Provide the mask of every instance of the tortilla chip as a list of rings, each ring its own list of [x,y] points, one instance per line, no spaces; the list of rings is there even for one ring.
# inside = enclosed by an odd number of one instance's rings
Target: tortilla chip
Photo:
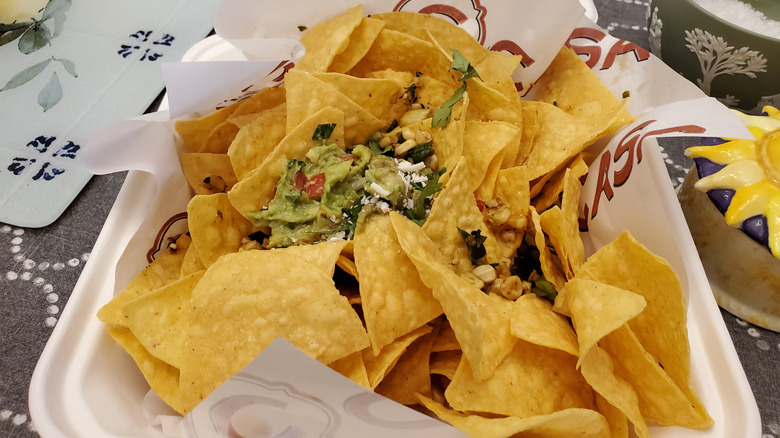
[[[343,125],[344,140],[348,146],[361,143],[377,131],[387,127],[388,123],[378,118],[341,92],[335,87],[322,81],[312,74],[296,69],[292,69],[287,73],[285,78],[287,89],[287,133],[291,133],[320,111],[325,107],[332,107],[342,111],[344,115]]]
[[[596,392],[610,405],[618,409],[633,425],[635,433],[641,438],[649,437],[648,427],[640,410],[638,397],[632,386],[623,379],[615,375],[613,362],[609,354],[599,347],[595,345],[581,360],[581,372],[586,380]]]
[[[474,196],[471,192],[471,184],[468,178],[468,162],[464,157],[458,164],[451,177],[440,193],[435,197],[431,211],[422,229],[428,237],[436,243],[446,262],[452,266],[457,273],[471,272],[474,268],[469,255],[469,249],[464,241],[459,229],[469,232],[480,230],[482,236],[486,237],[484,244],[489,262],[496,261],[500,250],[495,237],[485,223]]]
[[[282,337],[310,356],[324,363],[331,363],[369,346],[369,340],[359,317],[334,286],[330,273],[309,264],[297,262],[298,254],[281,249],[271,250],[249,250],[225,255],[211,265],[193,291],[188,315],[189,327],[181,371],[182,392],[191,408],[253,359],[278,337]]]
[[[579,353],[577,336],[568,320],[553,311],[551,303],[531,293],[520,296],[513,304],[511,314],[511,334],[527,342],[565,352],[577,357]]]
[[[146,380],[155,393],[176,411],[183,415],[189,410],[179,396],[179,380],[180,374],[178,369],[152,356],[136,338],[128,328],[120,327],[108,327],[108,334],[131,356]]]
[[[519,339],[510,353],[499,365],[495,371],[489,378],[481,380],[474,377],[467,356],[461,361],[456,373],[445,392],[445,397],[452,408],[460,411],[481,412],[525,418],[549,414],[569,408],[594,408],[592,390],[575,367],[576,357],[562,351],[539,346]]]
[[[410,345],[419,338],[431,332],[432,327],[426,324],[394,340],[394,341],[382,348],[378,354],[374,354],[370,348],[364,349],[362,353],[367,371],[369,384],[371,389],[375,389],[390,372]]]
[[[602,283],[578,278],[575,278],[567,282],[563,292],[566,296],[573,324],[577,332],[579,347],[579,357],[578,366],[591,349],[597,345],[598,341],[636,316],[646,307],[645,299],[641,296],[629,291]]]
[[[443,313],[441,306],[433,296],[431,290],[421,281],[414,264],[403,252],[391,224],[389,216],[376,214],[367,218],[362,228],[355,236],[354,245],[355,264],[360,276],[360,293],[364,318],[374,354],[378,354],[381,348],[389,344],[395,339],[425,324]]]
[[[390,212],[391,220],[403,249],[415,265],[423,282],[433,290],[434,297],[438,299],[454,331],[464,353],[472,365],[475,377],[479,380],[490,378],[498,365],[511,350],[516,340],[511,335],[509,328],[509,320],[510,302],[490,295],[486,295],[479,289],[453,272],[448,265],[441,262],[442,257],[435,245],[416,224],[396,213]]]
[[[180,269],[186,253],[191,244],[191,237],[187,234],[181,234],[174,243],[170,245],[161,253],[118,294],[98,311],[97,316],[102,322],[127,328],[127,321],[121,309],[124,304],[134,299],[147,294],[159,288],[176,280],[180,277]]]
[[[300,70],[312,72],[326,72],[336,56],[348,47],[352,33],[361,23],[363,19],[363,4],[351,8],[328,20],[319,23],[309,29],[301,38],[301,42],[306,48],[306,53],[296,66]]]
[[[345,73],[351,69],[364,57],[371,47],[378,35],[385,25],[383,21],[370,17],[363,17],[363,19],[350,36],[348,45],[345,50],[335,56],[328,70],[334,72]]]
[[[226,192],[237,182],[229,157],[224,154],[202,153],[183,153],[180,158],[181,166],[185,177],[196,195],[202,195]]]
[[[242,244],[242,240],[255,230],[252,224],[233,207],[225,193],[217,193],[209,195],[196,195],[189,201],[187,209],[188,223],[194,246],[197,250],[201,260],[206,267],[210,266],[222,255],[238,251]]]
[[[182,351],[187,335],[187,328],[186,309],[193,289],[205,272],[201,271],[175,281],[156,290],[126,303],[122,308],[124,316],[129,328],[138,340],[151,355],[177,368],[181,368],[182,360]]]
[[[470,415],[449,409],[431,399],[419,396],[420,402],[438,417],[463,431],[470,436],[479,437],[494,437],[535,436],[549,438],[570,438],[574,436],[581,438],[602,438],[609,435],[609,426],[606,420],[600,413],[589,409],[573,408],[560,411],[550,414],[527,418],[507,417],[484,417],[477,415]]]
[[[286,104],[282,104],[257,114],[252,121],[241,127],[227,151],[227,155],[237,178],[242,179],[253,169],[259,166],[272,152],[286,134]]]

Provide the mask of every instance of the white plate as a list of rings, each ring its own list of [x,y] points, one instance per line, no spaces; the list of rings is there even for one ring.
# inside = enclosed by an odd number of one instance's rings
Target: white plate
[[[37,429],[43,437],[75,436],[126,437],[148,436],[161,437],[161,431],[149,426],[140,405],[149,387],[131,358],[107,335],[104,325],[95,316],[99,308],[112,298],[114,287],[114,272],[126,243],[135,232],[131,224],[141,223],[155,193],[155,180],[146,173],[131,170],[121,190],[82,275],[37,365],[30,387],[30,412]],[[757,437],[761,435],[761,424],[755,400],[702,270],[660,155],[648,152],[647,159],[653,167],[651,180],[645,182],[648,186],[659,187],[657,194],[661,209],[659,214],[675,224],[674,235],[687,236],[680,240],[680,250],[686,265],[695,267],[687,275],[690,288],[688,322],[693,373],[692,384],[715,421],[715,426],[705,431],[671,428],[650,427],[653,437],[685,437],[712,438]],[[215,37],[194,50],[206,49],[203,53],[224,53]]]

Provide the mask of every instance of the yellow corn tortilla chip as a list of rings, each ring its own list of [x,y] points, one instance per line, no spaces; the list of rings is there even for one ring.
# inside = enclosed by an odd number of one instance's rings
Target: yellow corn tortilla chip
[[[560,207],[554,206],[540,214],[540,222],[542,229],[548,236],[558,256],[567,279],[573,278],[577,269],[584,263],[584,245],[579,233],[579,219],[578,210],[581,186],[578,179],[567,169],[565,173],[565,189]]]
[[[369,384],[371,389],[375,389],[390,372],[397,363],[403,354],[414,341],[432,331],[432,327],[426,324],[394,340],[389,344],[382,348],[378,354],[374,354],[371,348],[367,348],[362,351],[363,358],[367,371]]]
[[[282,84],[277,86],[260,89],[255,93],[244,99],[238,102],[235,111],[229,116],[227,120],[232,122],[240,128],[241,126],[235,123],[235,118],[246,116],[253,114],[258,114],[266,110],[280,105],[285,102],[286,96],[285,84]]]
[[[301,38],[301,42],[306,48],[306,52],[302,59],[298,62],[296,67],[304,71],[315,72],[326,72],[336,56],[347,48],[350,42],[350,36],[363,20],[363,7],[361,3],[329,19],[319,23],[307,30]]]
[[[692,396],[689,388],[690,370],[690,353],[686,325],[686,308],[679,278],[667,261],[651,252],[625,230],[611,242],[600,249],[584,263],[578,277],[601,282],[639,294],[646,300],[647,306],[643,311],[628,323],[637,338],[650,355],[652,355],[683,391]]]
[[[605,400],[602,396],[597,393],[596,396],[596,410],[603,415],[609,424],[610,434],[610,438],[629,438],[629,426],[627,417],[622,411]]]
[[[477,198],[485,200],[493,199],[497,176],[503,161],[506,150],[514,152],[520,140],[521,129],[509,123],[497,121],[488,122],[466,121],[463,155],[468,159],[468,178],[472,185],[470,188]]]
[[[433,345],[433,352],[454,351],[460,351],[461,349],[454,332],[449,322],[445,319],[441,325]]]
[[[217,126],[226,121],[237,108],[239,104],[235,104],[221,108],[204,116],[192,119],[182,120],[175,121],[175,128],[177,132],[182,140],[184,148],[187,152],[203,152],[209,135]]]
[[[380,78],[361,78],[339,73],[316,73],[314,77],[335,88],[345,96],[367,111],[386,125],[390,124],[394,119],[400,118],[406,110],[405,104],[400,98],[404,91],[403,87],[393,80]]]
[[[540,128],[539,113],[536,106],[530,105],[525,105],[525,102],[521,102],[522,116],[523,123],[522,125],[523,131],[520,144],[515,161],[514,165],[522,165],[527,160],[534,143],[537,134]]]
[[[189,327],[181,371],[181,387],[185,399],[191,402],[190,409],[236,372],[240,370],[279,336],[322,363],[331,363],[369,346],[369,341],[359,317],[334,286],[330,273],[308,263],[299,263],[298,254],[277,249],[273,250],[249,250],[225,255],[211,265],[192,292],[190,308],[188,313]]]
[[[488,55],[488,50],[483,47],[465,30],[433,15],[412,13],[403,11],[375,14],[371,16],[385,22],[386,29],[402,32],[424,40],[433,37],[438,44],[447,51],[451,48],[457,48],[471,64],[475,65]]]
[[[287,91],[287,130],[288,134],[297,129],[325,107],[332,107],[343,111],[343,119],[344,141],[349,145],[361,143],[377,131],[387,126],[386,122],[378,118],[341,92],[335,87],[322,81],[312,74],[292,68],[285,76]]]
[[[632,386],[623,379],[615,375],[613,362],[608,353],[599,347],[595,345],[581,360],[581,371],[584,378],[591,386],[607,403],[616,408],[633,424],[634,432],[641,438],[649,437],[648,427],[639,407],[639,399]]]
[[[199,151],[199,152],[206,153],[222,154],[226,153],[230,145],[238,132],[238,127],[227,119],[213,128],[209,133]]]
[[[450,380],[452,380],[459,364],[462,358],[462,351],[458,350],[435,352],[431,354],[429,367],[431,374],[437,374],[446,377]]]
[[[472,64],[479,74],[482,81],[489,87],[498,91],[508,98],[514,104],[519,103],[519,98],[518,89],[512,77],[513,72],[518,68],[522,60],[522,56],[500,51],[488,51],[485,57],[479,61]]]
[[[328,364],[329,367],[358,384],[370,390],[371,389],[368,377],[367,371],[362,352],[356,352]]]
[[[481,412],[525,418],[553,413],[567,408],[583,408],[592,409],[594,405],[592,390],[575,366],[576,357],[562,351],[536,345],[519,339],[510,353],[499,365],[493,374],[484,381],[474,378],[467,356],[461,361],[454,377],[445,391],[445,397],[452,408],[460,411]]]
[[[537,211],[545,211],[558,201],[564,190],[564,185],[568,178],[576,178],[577,180],[588,172],[588,166],[583,158],[583,154],[579,153],[565,168],[552,173],[550,178],[546,179],[540,187],[538,195],[533,199],[533,204]],[[570,176],[566,177],[566,171],[570,171]]]
[[[441,182],[446,182],[462,157],[464,153],[464,144],[466,121],[464,114],[469,105],[468,95],[466,93],[461,102],[455,106],[452,113],[452,117],[449,123],[443,128],[435,128],[431,129],[434,151],[437,157],[440,169],[445,169],[445,172],[440,179]]]
[[[499,170],[497,177],[496,192],[496,199],[508,207],[510,214],[507,224],[519,230],[525,229],[528,222],[528,218],[530,205],[530,187],[526,168],[522,166],[517,166]]]
[[[286,104],[281,104],[275,107],[270,108],[256,115],[253,120],[240,128],[235,138],[228,149],[227,154],[237,179],[243,179],[248,172],[260,165],[286,135]]]
[[[209,195],[196,195],[189,201],[187,209],[188,223],[194,247],[196,248],[202,262],[207,267],[214,263],[219,257],[225,254],[238,251],[242,244],[242,240],[254,231],[254,226],[233,207],[225,193],[216,193]]]
[[[566,282],[566,278],[559,263],[548,248],[546,238],[542,229],[540,217],[537,211],[531,205],[530,209],[531,215],[531,223],[533,226],[534,234],[533,234],[535,245],[539,251],[540,255],[540,263],[543,275],[545,279],[555,286],[555,290],[561,290]]]
[[[196,195],[201,195],[226,192],[238,181],[228,156],[224,154],[204,153],[183,153],[180,158],[181,166],[185,177]]]
[[[420,38],[401,32],[385,28],[380,31],[366,55],[350,70],[349,74],[359,77],[365,77],[372,72],[388,69],[411,72],[424,71],[427,63],[431,57],[438,56],[437,49],[432,43]]]
[[[617,110],[618,114],[611,125],[607,129],[611,131],[634,120],[631,114],[624,108],[624,104],[617,98],[612,93],[579,56],[571,48],[563,46],[550,65],[534,85],[535,99],[555,105],[565,111],[580,118],[601,119],[600,113],[609,113]]]
[[[438,417],[463,431],[468,435],[474,437],[496,438],[521,436],[555,438],[570,438],[574,436],[581,438],[602,438],[609,435],[609,426],[605,418],[599,413],[590,409],[573,408],[559,411],[551,414],[536,416],[528,418],[508,417],[487,417],[465,414],[448,408],[427,397],[419,396],[420,402]]]
[[[416,393],[426,396],[430,396],[432,391],[431,384],[429,363],[433,341],[436,335],[435,329],[414,341],[400,358],[392,369],[379,384],[376,388],[376,392],[401,404],[412,405],[417,403]]]
[[[502,121],[513,124],[518,127],[522,127],[522,117],[523,109],[516,91],[513,98],[508,97],[497,90],[492,88],[483,81],[478,79],[473,78],[468,80],[468,90],[471,104],[468,110],[468,118],[472,120],[489,121]],[[514,165],[517,157],[516,153],[511,158],[509,165]]]
[[[128,327],[136,338],[151,355],[177,368],[181,368],[183,344],[186,339],[187,328],[186,309],[192,290],[203,275],[205,270],[187,276],[147,294],[126,303],[122,308]]]
[[[567,282],[562,292],[566,297],[572,320],[577,333],[579,348],[579,357],[578,366],[591,349],[597,345],[598,341],[636,316],[645,308],[646,302],[643,297],[627,290],[590,280],[575,278]]]
[[[354,250],[355,264],[360,276],[360,293],[364,318],[374,354],[378,354],[381,348],[389,344],[395,339],[427,323],[443,313],[441,306],[433,296],[431,291],[420,279],[414,264],[402,251],[388,215],[375,214],[367,218],[363,226],[357,233],[354,240]]]
[[[422,280],[428,287],[432,288],[434,297],[438,299],[454,331],[464,353],[472,365],[477,380],[489,378],[493,373],[498,365],[511,350],[516,340],[511,336],[509,325],[510,302],[484,293],[473,285],[459,276],[447,265],[441,262],[442,257],[434,244],[417,225],[395,212],[390,212],[391,220],[402,248],[416,266]]]
[[[363,19],[350,36],[348,45],[343,51],[335,56],[328,70],[333,72],[346,73],[356,65],[366,54],[385,25],[383,21],[370,17],[363,17]]]
[[[552,310],[552,304],[532,293],[521,295],[514,303],[510,314],[511,322],[511,334],[527,342],[565,352],[577,357],[579,350],[577,336],[568,320]]]
[[[201,260],[197,250],[194,246],[190,244],[185,253],[181,262],[180,271],[180,277],[184,277],[199,271],[205,269],[205,266]],[[189,236],[189,232],[187,237],[191,239]]]
[[[471,192],[472,185],[468,179],[468,161],[464,158],[459,161],[448,182],[444,186],[442,190],[435,198],[429,215],[422,229],[427,236],[437,244],[446,262],[453,267],[457,273],[471,272],[474,268],[471,261],[468,248],[459,230],[460,229],[470,233],[479,230],[486,239],[484,245],[487,252],[486,258],[489,262],[497,260],[500,249],[495,237],[485,223],[474,196]]]
[[[662,426],[680,426],[695,429],[703,429],[711,426],[713,421],[699,400],[685,393],[692,393],[688,387],[685,392],[677,385],[654,357],[645,350],[627,323],[603,338],[599,344],[613,359],[616,375],[627,381],[634,389],[638,397],[641,412],[646,421],[656,423]]]
[[[529,178],[533,180],[559,168],[602,136],[607,134],[615,122],[622,114],[622,106],[611,108],[597,114],[586,117],[579,117],[566,112],[554,105],[539,101],[527,101],[522,105],[536,107],[539,124],[528,157],[523,164],[529,168]]]
[[[122,306],[126,303],[174,281],[180,277],[181,266],[185,256],[191,246],[191,237],[187,234],[182,234],[177,239],[174,244],[170,245],[161,253],[118,294],[98,311],[97,316],[103,323],[127,327],[127,323],[122,311]]]
[[[178,369],[152,356],[136,338],[128,328],[120,327],[108,327],[108,334],[131,356],[146,380],[155,393],[176,411],[183,415],[188,411],[179,397],[179,380],[180,374]]]

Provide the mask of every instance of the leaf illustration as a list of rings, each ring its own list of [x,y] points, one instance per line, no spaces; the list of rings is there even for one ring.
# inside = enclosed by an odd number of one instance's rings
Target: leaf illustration
[[[70,0],[50,0],[44,10],[43,15],[41,20],[44,21],[59,15],[63,15],[71,7],[72,1]]]
[[[30,81],[43,71],[53,58],[49,58],[23,70],[12,77],[0,90],[0,92],[18,87]]]
[[[52,33],[52,38],[56,37],[62,32],[66,18],[65,14],[58,14],[52,18],[53,26],[54,29]]]
[[[31,21],[24,22],[2,23],[0,23],[0,33],[26,28],[32,25],[34,23]]]
[[[51,78],[45,87],[39,92],[37,101],[42,108],[43,108],[44,112],[50,109],[60,101],[63,95],[62,87],[56,72],[54,72]]]
[[[27,54],[33,53],[48,44],[51,38],[51,31],[41,22],[37,22],[23,34],[19,41],[19,49],[22,53]]]
[[[24,23],[28,26],[24,26],[6,29],[0,29],[0,47],[14,40],[24,33],[27,29],[32,23]]]
[[[67,59],[55,59],[59,62],[60,62],[68,73],[75,78],[79,76],[78,75],[75,69],[75,64],[71,61]]]

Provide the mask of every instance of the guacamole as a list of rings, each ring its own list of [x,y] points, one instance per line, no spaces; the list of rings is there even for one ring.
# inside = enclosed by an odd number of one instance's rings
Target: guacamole
[[[365,217],[370,214],[395,210],[420,223],[426,218],[432,196],[442,187],[438,180],[441,173],[433,171],[420,162],[414,162],[392,156],[392,149],[384,152],[373,140],[367,145],[357,145],[346,151],[325,139],[321,144],[310,149],[303,160],[292,159],[288,161],[285,171],[277,184],[274,198],[263,210],[248,214],[254,225],[261,228],[270,228],[270,235],[267,242],[267,247],[283,247],[326,240],[351,239]]]

